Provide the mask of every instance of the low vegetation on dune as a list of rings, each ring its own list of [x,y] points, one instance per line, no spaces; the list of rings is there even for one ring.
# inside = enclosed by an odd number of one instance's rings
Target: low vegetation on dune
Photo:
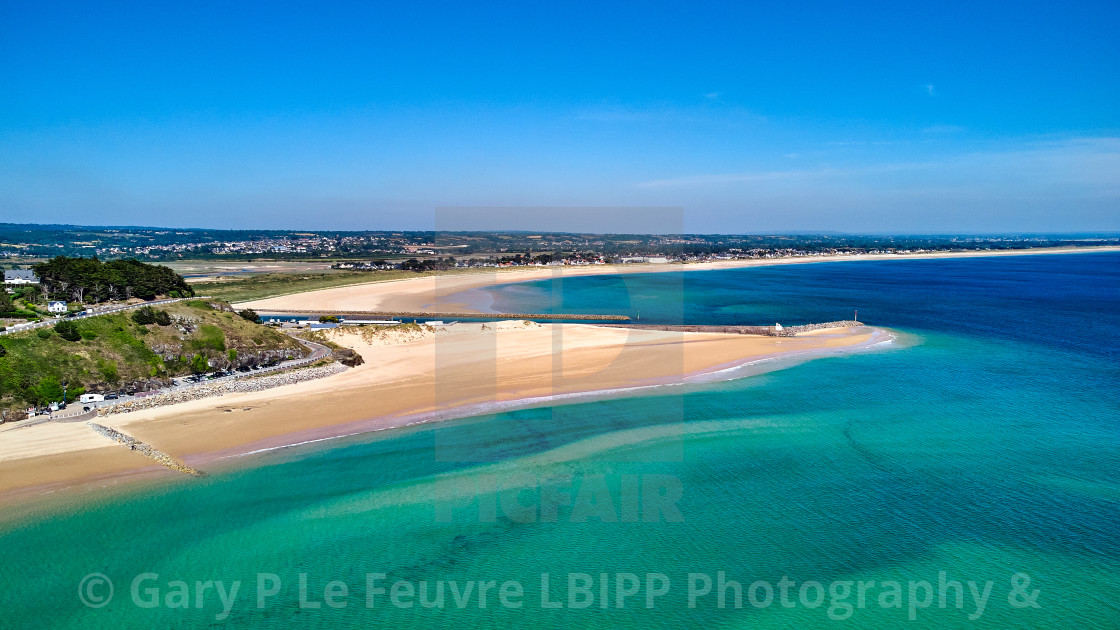
[[[437,329],[431,325],[419,323],[403,323],[395,326],[369,325],[334,329],[316,330],[310,331],[304,334],[304,338],[336,349],[342,347],[336,342],[350,335],[358,336],[366,343],[392,344],[409,343],[435,334]]]
[[[294,293],[370,282],[388,278],[364,272],[285,273],[278,272],[226,277],[213,281],[193,283],[192,287],[197,295],[204,295],[234,303],[243,302]]]
[[[39,406],[62,400],[64,383],[68,400],[73,400],[86,391],[146,390],[166,384],[171,377],[218,369],[228,369],[304,355],[305,350],[298,342],[275,329],[252,322],[238,315],[226,303],[208,300],[189,300],[157,308],[147,307],[131,311],[76,320],[63,320],[54,326],[0,337],[0,406],[10,420],[29,406]]]
[[[450,275],[492,273],[502,273],[511,269],[488,268],[484,270],[463,268],[453,268],[444,270],[428,270],[420,271],[401,269],[383,269],[363,271],[282,272],[225,276],[218,280],[192,283],[192,287],[196,295],[204,295],[234,303],[238,303],[303,292],[351,285],[436,275]]]

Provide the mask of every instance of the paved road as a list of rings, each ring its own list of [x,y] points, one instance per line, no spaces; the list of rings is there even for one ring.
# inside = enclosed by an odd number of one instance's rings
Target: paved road
[[[117,312],[136,309],[146,306],[155,306],[187,300],[202,299],[209,299],[203,295],[197,297],[169,299],[150,301],[137,304],[99,307],[91,307],[82,314],[71,317],[57,317],[44,320],[39,322],[19,324],[8,327],[5,331],[0,331],[0,335],[31,330],[38,328],[54,325],[62,321],[85,319],[91,317],[110,314]]]
[[[301,358],[283,361],[274,366],[265,367],[247,372],[234,371],[232,375],[194,382],[183,378],[175,380],[172,386],[141,393],[135,396],[122,395],[118,399],[96,403],[71,402],[66,409],[52,414],[49,419],[53,421],[73,422],[93,418],[98,407],[106,407],[154,395],[187,390],[204,385],[218,383],[312,364],[330,355],[332,351],[329,347],[297,337],[291,337],[311,350],[311,354]],[[92,409],[88,413],[84,411],[85,406]],[[30,426],[29,423],[21,426]]]

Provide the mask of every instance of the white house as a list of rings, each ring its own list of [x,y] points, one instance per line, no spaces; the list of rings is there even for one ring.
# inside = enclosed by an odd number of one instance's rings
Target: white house
[[[67,312],[67,303],[63,301],[50,301],[48,304],[48,312],[55,314],[63,314]]]
[[[39,280],[32,270],[29,269],[25,270],[4,270],[4,284],[22,285],[31,284],[38,284]]]

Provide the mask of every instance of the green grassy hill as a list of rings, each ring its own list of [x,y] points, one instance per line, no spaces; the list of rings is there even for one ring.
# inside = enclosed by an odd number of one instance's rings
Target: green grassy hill
[[[106,391],[128,388],[146,389],[167,383],[170,377],[191,374],[191,360],[200,355],[213,369],[223,369],[303,355],[306,351],[298,342],[272,328],[250,322],[227,310],[225,303],[194,300],[167,305],[161,308],[169,314],[170,325],[138,324],[132,316],[135,311],[71,321],[77,332],[65,335],[79,338],[72,342],[51,327],[0,337],[0,409],[9,409],[9,417],[30,405],[43,405],[61,399],[62,384],[67,383],[67,399],[73,400],[84,391]]]

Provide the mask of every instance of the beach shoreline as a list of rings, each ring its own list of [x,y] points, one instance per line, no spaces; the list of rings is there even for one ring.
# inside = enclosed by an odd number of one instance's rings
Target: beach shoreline
[[[238,465],[241,458],[300,445],[518,408],[653,392],[660,386],[731,379],[839,353],[861,351],[890,338],[886,329],[848,328],[789,338],[705,333],[676,333],[600,327],[582,324],[544,324],[505,322],[498,324],[464,324],[417,333],[336,331],[336,340],[366,356],[366,364],[332,376],[255,392],[230,394],[130,413],[102,417],[97,422],[149,444],[191,467]],[[93,432],[84,422],[67,425],[49,423],[0,434],[0,505],[6,506],[51,495],[73,496],[95,487],[178,474]],[[757,365],[757,370],[734,374],[736,366]]]
[[[460,312],[486,314],[487,310],[474,301],[456,301],[457,294],[478,290],[488,286],[585,276],[675,272],[688,272],[818,263],[917,260],[1044,255],[1059,255],[1120,252],[1120,246],[1069,247],[1008,250],[933,252],[913,254],[880,254],[805,256],[767,259],[734,260],[683,264],[641,264],[522,267],[479,271],[474,273],[435,275],[360,283],[235,303],[236,308],[250,308],[264,312],[317,309],[332,311],[428,312],[434,315],[449,312]]]

